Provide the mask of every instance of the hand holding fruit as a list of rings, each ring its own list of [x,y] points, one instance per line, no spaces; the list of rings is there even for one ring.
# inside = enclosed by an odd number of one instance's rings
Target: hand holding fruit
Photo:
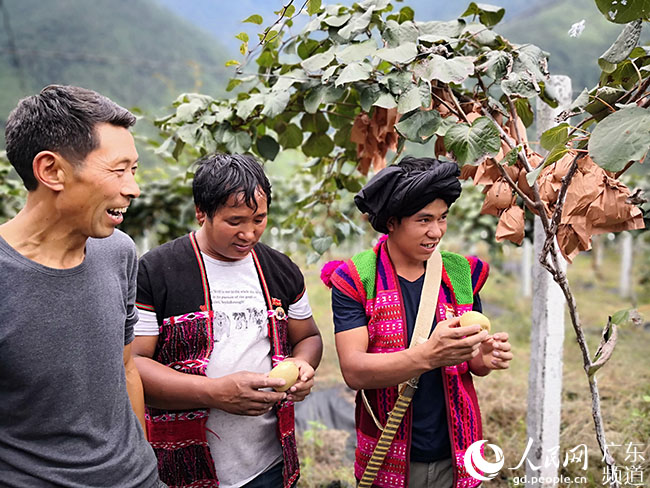
[[[460,326],[467,326],[476,324],[480,326],[482,330],[486,330],[489,334],[491,327],[490,322],[488,318],[480,312],[471,310],[460,316]]]
[[[499,369],[508,369],[510,361],[513,357],[507,333],[501,332],[488,337],[481,343],[479,355],[472,360],[472,369],[475,374],[487,374],[490,370]],[[476,311],[468,311],[460,317],[460,326],[476,325],[480,325],[481,329],[490,332],[491,326],[489,319],[481,313]]]
[[[288,358],[281,362],[273,368],[268,377],[285,379],[286,384],[280,387],[274,387],[277,391],[288,392],[287,400],[295,402],[303,400],[309,394],[314,383],[314,369],[307,361],[297,358]]]

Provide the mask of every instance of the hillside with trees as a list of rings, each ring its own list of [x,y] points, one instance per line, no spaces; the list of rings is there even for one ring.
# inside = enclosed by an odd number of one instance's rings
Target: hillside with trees
[[[190,91],[221,92],[226,74],[224,49],[215,38],[151,0],[128,1],[124,0],[58,0],[54,3],[35,0],[1,0],[0,8],[0,127],[4,127],[4,120],[20,98],[38,91],[45,85],[53,83],[76,84],[94,89],[129,107],[139,106],[147,110],[156,110],[168,104],[179,92]]]

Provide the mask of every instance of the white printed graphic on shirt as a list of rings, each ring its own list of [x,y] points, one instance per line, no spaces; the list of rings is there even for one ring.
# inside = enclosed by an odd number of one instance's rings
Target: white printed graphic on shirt
[[[271,346],[268,335],[266,303],[251,255],[241,261],[231,262],[218,261],[203,254],[210,290],[214,313],[213,330],[214,347],[206,372],[207,376],[216,378],[243,371],[267,373],[271,370]],[[281,447],[276,435],[277,418],[273,412],[260,416],[245,416],[235,415],[216,409],[211,409],[207,423],[209,444],[215,463],[216,471],[222,488],[232,488],[240,486],[253,479],[281,458]]]

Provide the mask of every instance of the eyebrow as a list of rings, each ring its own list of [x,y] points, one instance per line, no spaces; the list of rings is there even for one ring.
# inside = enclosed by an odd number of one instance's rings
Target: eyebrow
[[[415,218],[424,218],[426,217],[433,218],[437,217],[434,214],[430,213],[419,213],[415,215]],[[440,215],[440,217],[443,217],[449,214],[449,210],[447,210]]]

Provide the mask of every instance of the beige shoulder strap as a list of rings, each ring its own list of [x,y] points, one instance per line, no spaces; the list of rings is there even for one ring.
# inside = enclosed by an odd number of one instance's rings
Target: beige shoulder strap
[[[428,339],[438,303],[438,298],[441,280],[442,266],[442,260],[440,252],[437,248],[427,261],[427,265],[416,321],[410,342],[409,347],[422,343]]]
[[[437,248],[427,261],[427,264],[423,286],[421,293],[416,321],[409,345],[409,347],[425,342],[429,336],[438,301],[442,270],[442,260],[440,252]],[[363,389],[361,393],[362,400],[367,411],[380,431],[383,431],[383,427],[372,410]],[[400,384],[400,392],[402,390],[405,383]],[[417,377],[413,379],[417,385]]]

